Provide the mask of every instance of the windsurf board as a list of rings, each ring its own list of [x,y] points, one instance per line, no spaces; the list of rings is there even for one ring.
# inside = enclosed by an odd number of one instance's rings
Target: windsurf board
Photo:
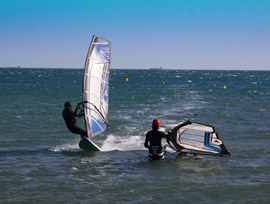
[[[100,148],[94,143],[87,138],[85,137],[84,137],[80,140],[79,145],[79,147],[84,150],[87,151],[100,151]]]

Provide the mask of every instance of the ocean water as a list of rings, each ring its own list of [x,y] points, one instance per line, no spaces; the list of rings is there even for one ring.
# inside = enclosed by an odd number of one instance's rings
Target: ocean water
[[[110,125],[103,135],[94,139],[101,148],[102,152],[84,152],[78,148],[79,136],[68,132],[61,115],[64,102],[69,100],[74,106],[82,100],[82,81],[83,69],[0,69],[0,203],[101,203],[258,203],[270,203],[270,87],[270,71],[219,71],[171,70],[156,71],[150,70],[110,70],[109,117]],[[151,129],[151,123],[154,118],[160,118],[162,129],[167,131],[197,113],[195,121],[215,126],[226,147],[232,154],[231,158],[205,156],[201,159],[173,157],[168,155],[163,161],[148,161],[147,152],[143,145],[146,132]],[[83,119],[78,119],[78,125],[83,127]],[[130,78],[128,82],[123,81],[126,77]],[[227,89],[222,89],[225,84]]]

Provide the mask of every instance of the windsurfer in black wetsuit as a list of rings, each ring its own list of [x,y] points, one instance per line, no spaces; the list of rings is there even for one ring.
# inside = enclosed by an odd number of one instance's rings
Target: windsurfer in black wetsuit
[[[168,135],[163,132],[158,130],[160,125],[160,121],[158,119],[154,119],[152,125],[152,130],[148,132],[147,132],[145,141],[144,146],[149,149],[149,155],[148,155],[151,160],[156,160],[163,159],[164,157],[164,153],[162,147],[162,138],[168,138]],[[150,146],[149,144],[150,142]]]
[[[65,109],[63,110],[62,115],[65,121],[67,127],[71,132],[76,134],[80,134],[81,138],[85,137],[89,137],[87,136],[87,132],[75,125],[77,121],[75,117],[81,117],[84,115],[82,114],[77,114],[77,112],[80,106],[80,102],[77,106],[74,112],[72,110],[72,106],[70,102],[66,102],[64,105]]]

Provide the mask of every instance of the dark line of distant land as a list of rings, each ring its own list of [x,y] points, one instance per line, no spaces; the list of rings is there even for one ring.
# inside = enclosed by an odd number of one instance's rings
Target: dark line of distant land
[[[190,69],[185,68],[171,69],[167,69],[161,68],[163,69],[155,68],[140,68],[142,69],[134,68],[110,68],[113,70],[147,70],[163,72],[164,71],[175,71],[179,70],[188,71],[270,71],[270,67],[269,69],[208,69],[196,69],[188,68]],[[0,67],[0,69],[55,69],[72,70],[83,70],[83,68],[63,68],[59,67],[55,68],[47,67],[24,67],[19,66],[15,67]]]

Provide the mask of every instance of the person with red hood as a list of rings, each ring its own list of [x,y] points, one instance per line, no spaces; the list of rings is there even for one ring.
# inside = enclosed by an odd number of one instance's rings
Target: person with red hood
[[[164,158],[164,153],[162,147],[162,138],[168,138],[168,135],[161,131],[159,131],[160,122],[159,119],[154,119],[152,125],[152,130],[148,132],[147,132],[145,141],[144,145],[148,150],[149,148],[149,153],[148,155],[150,160],[159,160]]]

